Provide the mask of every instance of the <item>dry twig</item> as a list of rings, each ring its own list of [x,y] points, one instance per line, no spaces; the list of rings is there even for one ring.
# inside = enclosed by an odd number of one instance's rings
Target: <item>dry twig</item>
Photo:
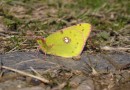
[[[49,80],[48,80],[43,77],[36,76],[22,71],[15,69],[5,66],[1,66],[1,68],[13,71],[17,73],[21,74],[25,76],[28,76],[39,80],[45,83],[49,83]]]

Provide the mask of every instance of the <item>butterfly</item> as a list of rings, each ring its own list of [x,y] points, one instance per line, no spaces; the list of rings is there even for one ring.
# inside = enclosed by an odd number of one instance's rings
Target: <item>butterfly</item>
[[[36,39],[37,43],[38,43],[40,48],[44,53],[54,55],[68,58],[75,57],[80,55],[86,43],[86,41],[88,38],[90,34],[91,30],[91,24],[87,23],[81,23],[79,24],[65,28],[61,30],[55,32],[51,34],[47,37],[45,38],[41,38],[41,37]]]

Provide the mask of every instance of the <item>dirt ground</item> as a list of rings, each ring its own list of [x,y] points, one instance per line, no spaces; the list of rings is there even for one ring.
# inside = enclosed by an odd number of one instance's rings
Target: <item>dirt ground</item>
[[[130,72],[127,65],[130,61],[130,55],[126,53],[113,52],[105,54],[90,54],[82,53],[81,60],[76,61],[70,58],[71,59],[66,59],[61,57],[51,56],[47,56],[46,59],[43,56],[43,54],[36,55],[37,52],[15,52],[13,53],[6,54],[0,56],[2,61],[3,66],[2,64],[3,69],[1,69],[0,87],[1,90],[105,90],[103,89],[110,90],[129,90],[130,82],[129,84],[130,76]],[[36,78],[31,76],[27,76],[28,72],[29,73],[38,77],[40,77],[43,79]],[[25,74],[23,73],[12,70],[13,69],[25,72]]]

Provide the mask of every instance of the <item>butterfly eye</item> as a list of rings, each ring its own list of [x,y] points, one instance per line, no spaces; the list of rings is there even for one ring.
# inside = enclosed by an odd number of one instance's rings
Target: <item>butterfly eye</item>
[[[63,40],[65,43],[70,43],[71,39],[67,37],[64,37]]]

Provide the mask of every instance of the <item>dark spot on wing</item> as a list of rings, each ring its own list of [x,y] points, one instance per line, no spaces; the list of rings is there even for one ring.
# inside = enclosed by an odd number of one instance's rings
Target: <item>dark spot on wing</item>
[[[81,26],[81,24],[78,25]]]
[[[84,31],[84,29],[81,30]]]

